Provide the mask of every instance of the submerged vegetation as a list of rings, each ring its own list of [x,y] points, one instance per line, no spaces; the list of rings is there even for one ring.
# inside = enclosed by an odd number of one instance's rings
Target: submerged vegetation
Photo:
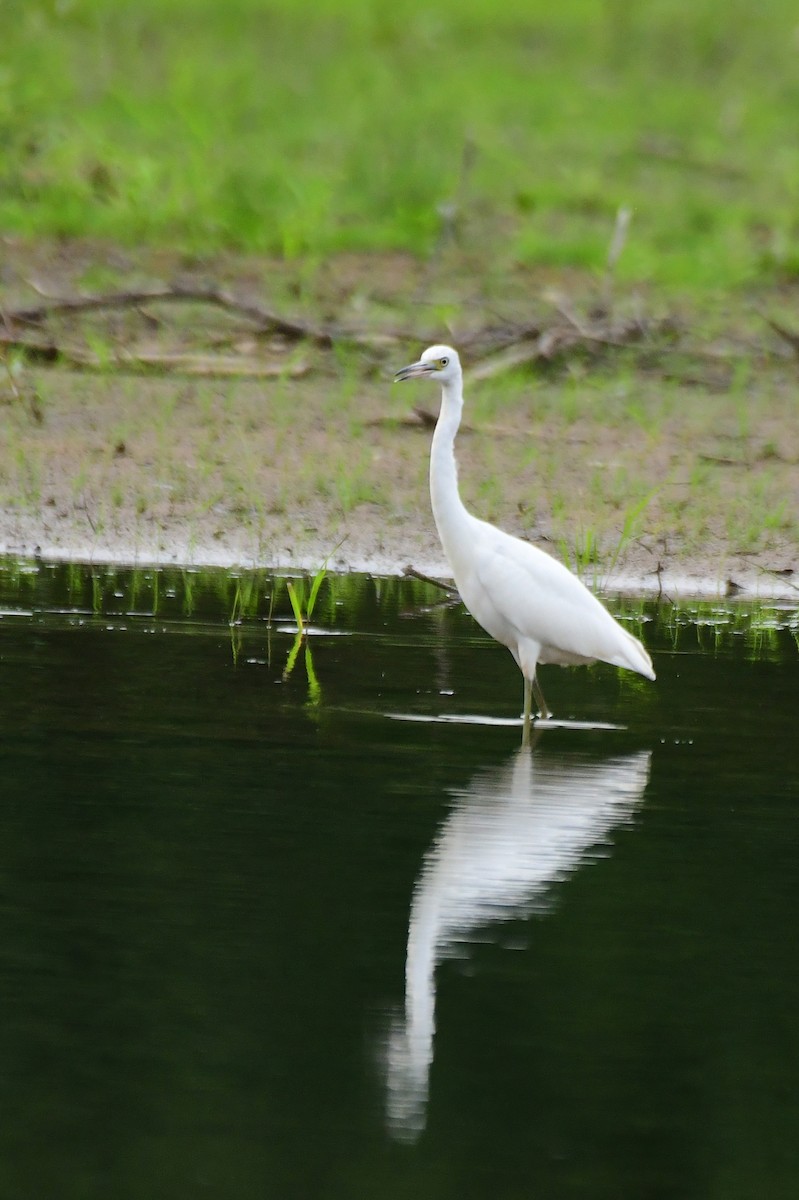
[[[255,644],[273,631],[293,640],[292,666],[312,612],[316,614],[315,632],[323,641],[325,633],[357,634],[377,620],[383,628],[393,628],[411,618],[454,612],[451,594],[431,582],[411,577],[336,574],[321,570],[312,574],[172,568],[123,569],[79,564],[0,559],[0,603],[5,621],[39,619],[71,625],[98,622],[106,628],[142,627],[189,634],[218,633],[233,627],[240,642],[233,659],[239,661],[242,643]],[[616,597],[609,602],[615,615],[641,637],[652,631],[676,652],[700,645],[703,651],[722,653],[734,643],[744,643],[753,659],[777,656],[788,643],[799,645],[799,614],[793,605],[770,602],[650,600]],[[491,640],[474,625],[475,637]],[[304,623],[298,628],[297,605]]]

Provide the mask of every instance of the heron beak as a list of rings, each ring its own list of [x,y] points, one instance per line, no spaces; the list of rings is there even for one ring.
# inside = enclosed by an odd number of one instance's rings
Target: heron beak
[[[432,364],[422,361],[418,361],[402,368],[395,373],[394,381],[399,382],[407,379],[425,377],[435,373],[436,369]]]

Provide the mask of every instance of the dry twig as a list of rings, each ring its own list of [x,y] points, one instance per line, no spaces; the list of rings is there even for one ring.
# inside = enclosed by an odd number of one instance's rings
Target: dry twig
[[[445,591],[451,594],[457,595],[457,589],[454,585],[440,579],[425,574],[417,570],[408,564],[403,570],[403,576],[413,578],[440,588]]]
[[[277,333],[291,340],[306,340],[326,348],[332,346],[333,338],[329,331],[318,329],[304,323],[286,319],[254,303],[241,301],[224,290],[215,288],[171,286],[76,297],[57,298],[46,300],[40,304],[6,311],[7,323],[39,324],[52,315],[93,311],[113,308],[134,307],[153,302],[190,302],[211,304],[245,317],[255,323],[261,332]]]
[[[799,334],[789,329],[776,320],[767,316],[765,318],[766,322],[779,337],[790,346],[794,354],[799,355]]]
[[[167,352],[123,348],[103,358],[90,349],[25,337],[19,331],[22,326],[41,326],[49,317],[124,308],[142,309],[145,304],[188,302],[213,305],[253,322],[256,327],[250,337],[275,333],[293,342],[304,341],[321,348],[329,348],[337,341],[346,341],[368,350],[379,349],[400,340],[420,340],[416,334],[400,331],[374,333],[316,326],[281,316],[255,302],[245,301],[218,287],[172,285],[111,293],[43,299],[39,304],[10,309],[4,313],[5,332],[0,328],[0,347],[19,350],[38,362],[59,362],[77,369],[98,369],[114,364],[136,369],[174,370],[203,375],[262,376],[304,373],[305,364],[290,366],[259,362],[256,355],[239,358],[183,351]],[[613,321],[578,317],[567,304],[557,303],[561,322],[547,328],[535,323],[487,327],[461,338],[461,345],[470,357],[480,359],[467,373],[472,380],[484,379],[529,362],[550,360],[576,349],[623,347],[645,335],[655,325],[639,319]],[[626,216],[620,215],[610,259],[620,251],[626,229]],[[421,409],[415,415],[423,425],[435,420]],[[158,318],[143,312],[150,323]]]

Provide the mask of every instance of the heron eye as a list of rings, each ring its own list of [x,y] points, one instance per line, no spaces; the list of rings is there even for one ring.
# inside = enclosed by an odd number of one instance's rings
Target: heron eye
[[[439,360],[440,367],[444,368],[448,365],[449,361],[448,357],[444,357]]]

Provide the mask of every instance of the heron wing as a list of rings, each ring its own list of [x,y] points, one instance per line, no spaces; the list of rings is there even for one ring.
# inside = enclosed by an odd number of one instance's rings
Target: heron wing
[[[621,626],[572,572],[546,552],[482,522],[479,534],[475,539],[468,580],[458,581],[465,603],[481,625],[498,640],[513,649],[529,642],[540,649],[535,658],[544,662],[576,663],[599,659],[647,674],[651,673],[651,663],[641,644]]]

